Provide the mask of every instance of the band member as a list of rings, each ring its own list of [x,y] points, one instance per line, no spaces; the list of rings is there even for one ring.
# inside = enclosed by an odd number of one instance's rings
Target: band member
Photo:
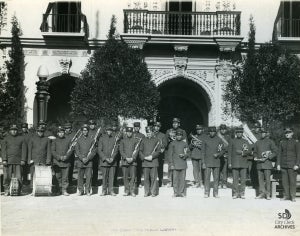
[[[40,127],[38,127],[35,135],[33,135],[29,141],[28,146],[28,164],[30,165],[31,179],[31,185],[32,187],[32,182],[35,169],[34,166],[37,165],[51,165],[51,146],[50,139],[44,135],[46,133],[45,132],[44,128]]]
[[[180,119],[178,118],[173,118],[172,124],[172,128],[166,131],[166,134],[169,144],[176,139],[176,132],[178,131],[182,131],[183,135],[182,140],[185,142],[187,142],[187,136],[185,130],[181,129],[180,126]],[[170,158],[169,151],[168,146],[165,155],[166,158],[165,158],[168,162],[168,178],[169,182],[167,186],[167,187],[171,187],[173,184],[173,174],[170,162]]]
[[[247,179],[251,180],[252,184],[254,188],[258,186],[257,170],[256,165],[258,163],[254,162],[253,155],[249,155],[248,158],[248,174]],[[258,122],[257,121],[254,125],[253,133],[257,140],[259,140],[261,137],[261,131],[260,133],[261,128],[261,124]],[[252,154],[254,151],[254,144],[252,144],[251,146]]]
[[[6,135],[4,128],[1,125],[0,128],[0,161],[2,164],[3,172],[2,176],[0,173],[1,186],[0,187],[3,191],[4,189],[4,180],[2,179],[6,178],[4,176],[6,175],[7,171],[7,167],[3,166],[2,152],[3,140]],[[1,167],[0,165],[0,169],[1,171]]]
[[[269,132],[265,129],[261,127],[261,138],[255,143],[254,148],[254,161],[256,161],[256,165],[258,174],[259,188],[259,195],[255,198],[260,199],[261,199],[266,197],[267,201],[271,199],[270,195],[271,193],[271,184],[270,180],[271,176],[271,170],[273,169],[272,160],[276,157],[277,151],[275,144],[271,139],[267,138],[267,133]]]
[[[219,179],[220,163],[220,158],[223,154],[223,143],[221,139],[216,135],[217,131],[215,126],[208,128],[209,135],[206,140],[205,145],[205,151],[204,158],[203,167],[205,170],[205,191],[204,196],[205,198],[209,197],[210,193],[210,178],[212,172],[213,174],[213,196],[218,199],[218,183]]]
[[[140,142],[142,141],[142,138],[134,138],[133,135],[133,128],[131,127],[127,127],[126,130],[126,136],[120,141],[120,145],[119,149],[121,156],[121,164],[123,173],[124,189],[124,196],[126,196],[130,195],[134,197],[136,196],[135,191],[136,171],[137,161],[136,161],[139,149]],[[130,177],[130,182],[129,180]]]
[[[96,153],[93,159],[92,164],[93,171],[92,176],[92,186],[97,186],[98,176],[99,158],[99,157],[98,153]],[[88,121],[89,129],[89,137],[93,138],[91,139],[96,139],[96,146],[97,146],[99,138],[100,135],[97,135],[97,137],[95,137],[97,133],[96,122],[95,120],[91,119]]]
[[[235,132],[236,134],[236,138],[231,140],[228,151],[228,166],[231,170],[232,168],[233,180],[233,184],[232,193],[233,199],[235,199],[239,197],[243,199],[245,198],[245,191],[246,177],[248,165],[247,156],[251,154],[251,150],[250,145],[246,139],[242,138],[243,134],[243,128],[236,128]],[[240,179],[240,185],[241,185],[239,190],[239,177]]]
[[[114,120],[111,122],[112,126],[112,135],[117,139],[118,147],[119,147],[120,141],[124,136],[125,131],[123,126],[118,129],[118,121]],[[120,159],[121,159],[119,151],[117,151],[116,158],[115,156],[116,162],[116,168],[114,179],[114,186],[118,186],[118,177],[119,173]],[[119,148],[117,149],[119,150]]]
[[[187,164],[187,159],[189,155],[189,148],[187,142],[183,141],[183,135],[184,135],[183,131],[179,130],[176,133],[176,138],[169,146],[170,164],[173,171],[173,181],[174,181],[173,185],[174,193],[173,197],[185,197],[185,183]]]
[[[69,196],[68,192],[67,194],[67,189],[69,185],[69,181],[68,176],[69,178],[70,156],[72,155],[72,151],[69,151],[70,145],[71,144],[70,139],[66,138],[65,135],[65,129],[61,126],[59,126],[57,132],[57,138],[52,141],[51,146],[51,150],[53,158],[53,169],[55,174],[55,178],[56,186],[60,190],[58,191],[59,195],[61,193],[65,196]]]
[[[205,145],[204,143],[207,137],[204,133],[204,127],[201,125],[196,125],[196,134],[191,134],[191,141],[190,146],[192,163],[193,167],[193,173],[195,185],[193,186],[197,188],[201,187],[203,187],[202,174],[202,164],[204,159],[205,149]]]
[[[21,128],[21,134],[24,138],[24,140],[26,143],[26,147],[27,149],[28,145],[30,139],[32,135],[32,133],[30,133],[28,127],[28,123],[22,123]],[[30,170],[29,166],[26,161],[24,166],[23,167],[23,174],[22,172],[23,178],[23,182],[27,181],[28,180],[27,177],[30,172]],[[26,154],[26,159],[27,161],[27,152]]]
[[[91,186],[93,167],[93,163],[92,161],[96,153],[95,142],[95,141],[89,134],[89,127],[86,123],[81,127],[82,133],[81,137],[78,140],[75,146],[75,153],[77,158],[76,161],[76,165],[78,169],[78,184],[77,186],[78,190],[78,194],[79,196],[83,195],[84,191],[83,184],[84,180],[84,176],[86,177],[85,190],[87,196],[91,196],[92,192],[91,191]]]
[[[44,130],[44,136],[47,137],[51,137],[53,136],[52,132],[47,129],[47,123],[43,121],[39,121],[38,124],[38,128],[40,128]]]
[[[137,187],[142,187],[141,181],[143,169],[142,171],[142,163],[140,158],[137,158],[137,166],[136,179],[137,177],[136,183]],[[144,134],[140,133],[140,131],[141,125],[140,127],[140,122],[134,122],[133,127],[134,125],[134,131],[133,136],[136,138],[142,139],[146,136]]]
[[[221,188],[227,188],[228,167],[228,147],[231,139],[229,134],[228,133],[227,127],[225,124],[221,124],[220,126],[220,130],[218,133],[219,138],[221,139],[223,143],[224,153],[220,158],[221,162],[220,171],[220,182],[219,184]]]
[[[161,152],[161,142],[158,138],[153,135],[152,131],[152,127],[146,127],[146,136],[147,137],[142,140],[140,145],[139,156],[142,161],[142,165],[144,174],[144,197],[146,197],[150,196],[154,197],[158,194],[156,190],[157,190],[158,184],[157,186],[158,171],[159,161],[158,159]]]
[[[9,196],[9,190],[10,182],[12,177],[17,178],[21,186],[22,182],[22,170],[21,166],[24,166],[26,161],[26,156],[27,148],[26,143],[24,139],[25,138],[20,135],[18,135],[18,129],[17,125],[14,124],[10,126],[9,135],[5,137],[3,141],[2,142],[2,146],[1,148],[3,164],[5,166],[4,183],[5,196]]]
[[[292,128],[285,128],[285,139],[280,142],[277,160],[277,170],[281,170],[282,178],[282,183],[284,191],[283,200],[290,200],[294,202],[296,201],[296,185],[297,171],[300,165],[300,144],[293,137],[294,133]]]
[[[74,164],[75,162],[74,148],[72,148],[71,153],[69,159],[68,159],[70,164],[68,178],[69,184],[72,185],[73,181]],[[68,122],[64,125],[65,133],[65,138],[69,140],[71,144],[71,142],[76,134],[72,129],[72,124],[69,122]]]
[[[161,123],[159,122],[154,122],[153,126],[154,132],[154,136],[159,139],[161,148],[160,153],[158,159],[159,164],[158,169],[159,187],[161,187],[163,183],[163,173],[164,157],[164,153],[166,148],[168,144],[168,141],[165,134],[161,132],[160,133]]]
[[[117,159],[116,159],[118,151],[118,139],[116,135],[114,135],[113,130],[111,126],[107,126],[109,127],[106,127],[106,134],[103,134],[100,138],[98,144],[98,152],[100,159],[100,165],[102,169],[102,174],[103,178],[102,185],[102,191],[101,196],[104,196],[108,194],[114,196],[116,196],[113,189],[114,185],[114,180],[117,163]]]

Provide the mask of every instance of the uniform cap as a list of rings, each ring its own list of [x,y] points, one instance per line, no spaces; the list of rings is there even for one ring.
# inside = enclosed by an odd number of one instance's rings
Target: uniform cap
[[[38,127],[37,130],[37,132],[44,132],[46,130],[42,127]]]
[[[176,135],[180,136],[179,135],[183,136],[183,131],[181,130],[177,130],[176,133]]]
[[[148,133],[152,132],[152,127],[151,126],[147,126],[145,129],[146,133]]]
[[[289,127],[287,127],[284,129],[284,133],[289,133],[293,132],[293,129]]]
[[[225,124],[221,124],[220,126],[220,130],[223,129],[227,129],[227,126]]]
[[[214,126],[210,126],[212,127],[208,127],[208,132],[216,132],[216,127]]]
[[[10,130],[18,130],[18,128],[16,124],[12,124],[10,127]]]
[[[126,132],[133,132],[133,128],[131,127],[126,127]]]
[[[24,128],[28,128],[28,123],[22,123],[21,127]]]
[[[38,122],[38,125],[47,125],[47,123],[41,120],[41,121]]]
[[[196,126],[196,130],[200,130],[204,129],[203,125],[201,125],[197,124]]]
[[[90,125],[95,125],[96,124],[95,120],[91,119],[88,121],[89,126]]]
[[[262,133],[268,133],[270,131],[266,128],[261,128],[260,131]]]
[[[180,119],[178,118],[173,118],[173,123],[178,122],[176,123],[180,123]]]
[[[67,129],[68,128],[72,128],[72,124],[69,122],[68,122],[64,124],[64,128]]]
[[[111,124],[111,126],[116,127],[118,126],[118,122],[116,121],[112,121]]]
[[[154,123],[154,127],[155,126],[161,127],[161,122],[158,122],[158,121]]]
[[[112,130],[112,125],[107,125],[106,128],[107,132],[108,130],[112,131],[113,129]]]
[[[261,124],[258,122],[254,124],[254,127],[257,128],[261,128]]]
[[[236,133],[243,133],[244,131],[243,127],[237,127],[235,130]]]
[[[89,130],[89,128],[88,124],[84,124],[81,126],[81,130],[85,129]]]
[[[58,126],[57,129],[58,132],[63,131],[65,131],[65,128],[62,126]]]
[[[133,126],[136,127],[140,127],[140,122],[134,122]]]

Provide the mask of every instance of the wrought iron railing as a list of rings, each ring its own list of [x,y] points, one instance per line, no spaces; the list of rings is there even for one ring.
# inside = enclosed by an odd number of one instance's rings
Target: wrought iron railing
[[[275,33],[277,37],[300,37],[300,19],[287,19],[279,18],[276,23],[276,31]]]
[[[74,33],[87,33],[87,25],[86,16],[82,14],[43,14],[43,19],[41,27],[41,31],[44,32],[55,32]]]
[[[221,36],[227,35],[236,36],[240,35],[240,17],[241,13],[236,11],[201,12],[179,12],[159,11],[137,10],[126,10],[124,12],[124,33],[133,34],[152,34],[175,35],[223,35]]]

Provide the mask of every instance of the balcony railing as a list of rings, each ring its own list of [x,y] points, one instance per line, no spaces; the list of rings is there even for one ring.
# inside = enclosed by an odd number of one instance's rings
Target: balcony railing
[[[206,35],[210,36],[217,35],[221,35],[236,36],[240,35],[240,12],[232,11],[204,12],[177,12],[159,11],[137,10],[126,10],[124,12],[124,33],[133,34],[152,34],[175,35],[197,35],[195,36]]]
[[[82,14],[43,14],[43,19],[42,24],[40,28],[42,32],[65,33],[84,33],[84,35],[87,35],[88,26],[87,25],[86,16]]]
[[[277,29],[276,36],[279,37],[300,37],[300,19],[285,19],[279,18],[276,24],[276,31]]]

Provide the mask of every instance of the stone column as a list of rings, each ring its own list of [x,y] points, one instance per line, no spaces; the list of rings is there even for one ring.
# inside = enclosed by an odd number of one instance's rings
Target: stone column
[[[38,70],[37,75],[39,77],[39,81],[37,82],[36,83],[37,87],[36,98],[37,100],[38,122],[42,121],[46,122],[47,120],[47,111],[48,101],[50,97],[48,90],[49,88],[49,83],[47,80],[47,79],[49,75],[47,68],[44,66],[40,66]]]

